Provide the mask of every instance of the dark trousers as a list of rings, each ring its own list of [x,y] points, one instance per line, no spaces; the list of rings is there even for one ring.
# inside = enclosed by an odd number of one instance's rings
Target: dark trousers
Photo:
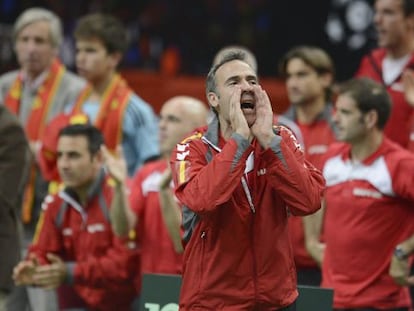
[[[296,302],[295,302],[290,305],[281,309],[274,310],[277,311],[296,311]]]
[[[296,302],[293,302],[292,304],[283,308],[279,309],[272,310],[275,311],[296,311]],[[268,310],[268,306],[258,305],[257,305],[250,311],[257,311],[264,310]]]
[[[319,268],[315,267],[316,268],[297,268],[297,284],[300,285],[315,286],[319,287],[321,283],[321,271]]]
[[[407,311],[410,309],[403,307],[405,308],[401,308],[383,309],[381,310],[373,308],[354,308],[338,309],[334,309],[334,311]]]

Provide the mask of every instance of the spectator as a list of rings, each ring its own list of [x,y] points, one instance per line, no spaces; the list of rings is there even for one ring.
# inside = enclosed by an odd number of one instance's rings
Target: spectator
[[[0,106],[0,176],[2,176],[0,180],[0,250],[3,255],[0,258],[0,310],[6,310],[6,300],[13,286],[12,275],[13,268],[19,260],[21,248],[19,238],[19,219],[18,215],[20,208],[22,193],[28,166],[28,152],[29,150],[23,128],[15,116],[5,106]]]
[[[319,171],[303,159],[303,154],[291,132],[282,126],[272,127],[273,115],[270,102],[266,93],[259,85],[256,73],[245,60],[243,53],[230,53],[224,57],[220,63],[212,67],[207,77],[206,92],[209,103],[216,114],[208,127],[201,128],[177,145],[171,158],[171,166],[177,199],[185,206],[183,212],[184,241],[185,245],[182,285],[180,299],[180,310],[191,310],[195,308],[216,310],[221,309],[273,309],[294,310],[297,296],[296,275],[287,229],[288,213],[303,215],[314,212],[319,208],[324,181]]]
[[[128,236],[128,228],[134,229],[138,237],[141,250],[141,273],[181,274],[182,268],[182,253],[183,249],[181,241],[181,209],[172,192],[171,170],[167,162],[173,149],[183,136],[197,127],[206,123],[207,110],[204,104],[195,98],[184,96],[176,96],[167,101],[161,108],[159,128],[162,159],[144,165],[134,178],[127,192],[126,179],[126,167],[122,155],[113,156],[105,149],[105,157],[108,170],[116,181],[124,195],[117,196],[118,200],[114,200],[111,208],[113,224],[116,233],[121,236]],[[142,279],[137,279],[138,287]],[[129,199],[126,196],[129,191]]]
[[[110,150],[115,151],[117,145],[122,143],[124,153],[127,163],[128,173],[131,177],[142,164],[158,157],[159,153],[156,122],[156,117],[151,107],[133,92],[124,80],[116,71],[118,65],[127,46],[127,39],[126,32],[120,21],[110,15],[98,13],[94,13],[83,17],[79,20],[75,30],[76,46],[77,51],[76,62],[78,73],[86,79],[90,85],[85,88],[73,106],[67,110],[67,114],[86,114],[94,125],[101,130],[105,138],[106,144]],[[44,174],[51,180],[57,180],[55,161],[56,157],[56,139],[53,134],[45,138],[40,156]],[[67,124],[70,117],[59,116],[49,124],[49,133],[59,132],[57,130]]]
[[[284,116],[296,123],[299,128],[304,140],[305,158],[320,170],[322,167],[322,159],[330,144],[335,141],[334,126],[332,119],[333,108],[331,104],[331,90],[334,78],[334,67],[331,59],[325,51],[319,48],[311,46],[299,46],[288,51],[281,61],[281,74],[286,78],[286,87],[291,106]],[[321,272],[317,264],[309,254],[305,246],[303,217],[291,216],[289,220],[290,235],[294,252],[299,284],[319,286],[321,281]]]
[[[356,74],[357,77],[369,77],[385,85],[391,97],[393,103],[390,117],[385,128],[384,133],[392,140],[406,148],[409,142],[411,121],[414,117],[414,108],[409,105],[405,96],[405,92],[402,79],[403,73],[408,69],[414,67],[414,56],[413,52],[414,40],[414,0],[375,0],[375,9],[374,21],[378,36],[378,42],[379,48],[374,50],[363,58]]]
[[[161,108],[159,128],[162,159],[144,165],[134,178],[130,188],[130,205],[125,199],[118,202],[114,200],[111,210],[122,214],[114,215],[113,219],[114,226],[121,236],[128,236],[128,228],[124,219],[127,215],[130,228],[136,228],[140,243],[142,255],[141,264],[141,272],[146,273],[180,274],[182,270],[182,247],[180,231],[181,217],[181,210],[172,193],[171,171],[168,164],[169,157],[176,144],[180,142],[184,135],[189,133],[195,128],[206,124],[208,110],[202,102],[194,98],[185,96],[177,96],[168,100]],[[126,174],[121,156],[114,157],[106,152],[107,166],[113,177],[119,182],[121,187],[125,189]]]
[[[368,78],[359,78],[347,82],[340,88],[334,117],[338,130],[337,139],[342,142],[334,145],[328,150],[323,171],[327,185],[325,193],[326,206],[323,229],[326,248],[318,247],[324,253],[317,256],[322,259],[322,287],[334,288],[334,310],[392,310],[407,311],[411,305],[408,289],[395,284],[388,272],[393,254],[397,246],[413,234],[414,226],[414,211],[412,207],[414,201],[413,176],[407,172],[414,171],[414,155],[387,138],[383,131],[391,110],[391,101],[386,89],[380,84]]]
[[[102,155],[100,148],[103,143],[103,136],[95,127],[88,125],[69,125],[60,132],[57,150],[58,154],[57,165],[65,188],[56,195],[47,196],[42,207],[42,213],[35,238],[26,259],[20,262],[14,269],[14,279],[17,284],[34,285],[47,289],[58,288],[59,304],[60,310],[80,308],[91,310],[128,310],[135,295],[135,288],[131,284],[137,273],[138,252],[133,244],[124,239],[119,239],[113,234],[109,218],[109,207],[115,190],[104,173],[102,165]]]
[[[25,129],[33,155],[34,163],[31,170],[29,184],[26,189],[22,213],[24,222],[34,224],[36,223],[41,203],[47,192],[47,184],[43,182],[36,168],[36,155],[39,148],[39,143],[45,132],[45,126],[53,117],[64,109],[66,105],[74,102],[85,84],[83,80],[66,70],[57,57],[62,38],[62,31],[61,22],[55,14],[45,9],[39,8],[31,8],[24,11],[17,19],[14,26],[14,43],[20,69],[6,73],[0,77],[0,97],[8,108],[18,116]],[[37,207],[33,211],[33,206]]]
[[[69,72],[61,63],[58,57],[59,48],[62,41],[62,28],[60,18],[50,11],[42,8],[29,8],[21,13],[14,25],[13,34],[15,50],[20,69],[6,73],[0,77],[0,99],[13,113],[17,115],[25,130],[32,153],[31,167],[25,188],[22,203],[21,213],[24,224],[24,242],[22,246],[25,250],[34,235],[35,225],[39,217],[41,203],[47,193],[47,184],[38,167],[37,153],[42,139],[45,133],[46,124],[56,115],[64,110],[67,105],[75,101],[85,84],[84,80]],[[51,310],[55,308],[55,302],[52,291],[47,293],[34,289],[29,292],[30,296],[31,307],[43,311],[50,305]],[[11,295],[8,304],[10,309],[23,309],[22,304],[27,303],[25,288],[17,288]]]

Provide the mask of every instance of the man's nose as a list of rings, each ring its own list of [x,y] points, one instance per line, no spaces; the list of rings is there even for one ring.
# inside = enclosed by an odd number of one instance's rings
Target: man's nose
[[[250,82],[246,80],[242,80],[241,82],[241,86],[240,84],[242,90],[245,91],[251,91],[253,90],[253,86]]]
[[[58,165],[61,169],[65,169],[67,168],[69,163],[67,159],[67,157],[61,156],[58,160]]]
[[[32,52],[36,50],[37,49],[37,45],[35,41],[30,39],[31,40],[27,40],[26,45],[27,50],[30,52]]]

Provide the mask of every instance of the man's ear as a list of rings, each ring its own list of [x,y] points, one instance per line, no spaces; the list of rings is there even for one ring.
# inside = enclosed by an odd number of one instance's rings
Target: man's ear
[[[376,110],[371,110],[367,112],[364,117],[365,121],[365,123],[368,129],[371,129],[377,126],[378,122],[378,114]]]
[[[324,74],[320,74],[319,77],[321,81],[323,86],[325,89],[331,86],[333,82],[333,75],[330,73],[322,73]]]
[[[110,59],[112,68],[117,68],[122,59],[122,53],[118,52],[114,52],[114,53],[109,54]]]
[[[414,30],[414,15],[412,12],[410,15],[406,17],[406,22],[408,26],[411,30]]]
[[[95,162],[98,163],[100,166],[104,161],[103,153],[101,149],[100,149],[93,155],[92,160],[92,162]]]
[[[207,94],[207,98],[210,106],[214,108],[217,111],[219,111],[219,103],[218,99],[219,99],[217,94],[213,92],[210,92]]]

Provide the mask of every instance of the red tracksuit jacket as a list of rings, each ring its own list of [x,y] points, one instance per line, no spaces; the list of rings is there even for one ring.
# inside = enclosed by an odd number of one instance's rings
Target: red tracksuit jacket
[[[113,192],[108,180],[101,174],[91,187],[89,200],[87,206],[81,206],[71,192],[66,189],[56,195],[46,197],[42,207],[42,213],[34,240],[28,252],[36,254],[42,263],[46,263],[46,253],[54,253],[61,257],[65,262],[68,268],[68,282],[58,288],[58,294],[60,308],[73,308],[86,307],[90,310],[109,311],[117,310],[122,311],[130,310],[131,302],[137,294],[137,290],[133,285],[138,279],[139,255],[138,250],[128,248],[125,242],[117,238],[113,233],[109,222],[108,209],[112,198]]]
[[[314,212],[320,208],[321,197],[324,186],[324,180],[320,172],[304,159],[303,153],[290,131],[283,127],[274,127],[278,136],[272,140],[271,148],[264,150],[255,139],[251,144],[236,133],[227,141],[220,137],[217,118],[208,127],[201,129],[178,145],[170,160],[176,187],[176,196],[185,206],[183,212],[184,241],[186,245],[184,255],[183,278],[180,300],[180,310],[274,310],[292,304],[297,297],[295,267],[288,234],[287,219],[290,212],[296,215],[306,215]]]

